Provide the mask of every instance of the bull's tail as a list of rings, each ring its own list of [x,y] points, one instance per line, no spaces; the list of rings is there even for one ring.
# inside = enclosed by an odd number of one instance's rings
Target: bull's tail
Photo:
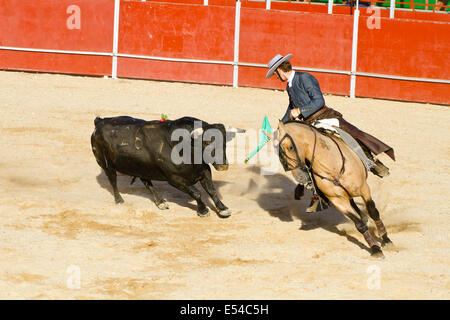
[[[100,121],[103,120],[103,119],[97,116],[94,121],[94,125],[97,126]]]

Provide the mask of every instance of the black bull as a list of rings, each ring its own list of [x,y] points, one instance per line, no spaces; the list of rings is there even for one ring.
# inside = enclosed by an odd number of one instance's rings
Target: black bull
[[[115,202],[120,204],[124,201],[117,188],[117,172],[134,177],[140,178],[146,188],[150,190],[154,197],[155,203],[160,209],[168,209],[167,205],[153,185],[151,180],[166,181],[174,187],[188,194],[198,202],[198,216],[208,216],[208,210],[201,198],[201,192],[194,186],[198,181],[213,200],[219,216],[223,218],[230,216],[230,210],[221,202],[213,185],[210,164],[218,170],[228,170],[228,163],[226,156],[226,139],[227,133],[223,124],[209,124],[196,118],[186,117],[171,121],[147,121],[126,116],[111,118],[95,118],[95,129],[91,137],[92,149],[98,164],[105,172],[113,188]],[[177,164],[172,161],[172,150],[180,141],[172,141],[172,134],[175,129],[184,129],[193,134],[188,136],[191,149],[191,161],[184,163]],[[194,154],[200,148],[203,156],[203,151],[217,139],[204,140],[199,144],[196,140],[208,129],[215,129],[220,131],[223,139],[219,139],[212,149],[219,151],[220,157],[219,161],[206,163],[202,156],[199,162],[194,159]],[[200,131],[194,127],[194,122],[202,125]],[[211,154],[215,157],[214,150]],[[220,146],[220,140],[224,141]]]

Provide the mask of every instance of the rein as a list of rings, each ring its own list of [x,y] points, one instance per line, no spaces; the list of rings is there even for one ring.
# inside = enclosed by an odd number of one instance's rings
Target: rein
[[[312,167],[315,159],[315,153],[317,141],[317,134],[315,130],[310,126],[309,127],[314,134],[314,140],[313,151],[311,159],[309,166],[307,166],[303,163],[298,155],[297,149],[295,144],[291,136],[286,133],[284,137],[280,141],[280,146],[285,138],[289,138],[294,148],[296,156],[296,159],[289,157],[280,147],[279,150],[281,154],[286,158],[292,161],[297,161],[298,165],[294,167],[289,165],[285,159],[280,157],[280,161],[281,161],[285,171],[292,170],[300,167],[308,169],[312,174],[317,176],[322,179],[330,181],[335,185],[340,187],[350,196],[348,190],[341,184],[340,180],[342,176],[345,171],[345,158],[341,149],[339,145],[333,137],[329,136],[329,137],[336,145],[339,151],[342,161],[342,165],[338,177],[334,179],[332,179],[323,176],[314,171]],[[283,162],[286,162],[286,167]]]
[[[303,169],[308,169],[306,165],[302,162],[298,154],[297,148],[292,138],[289,134],[286,133],[280,141],[278,146],[282,145],[282,144],[285,139],[289,139],[291,142],[291,144],[294,149],[296,156],[295,158],[291,157],[281,148],[279,148],[280,157],[280,161],[282,164],[285,171],[290,171],[296,169],[300,167]],[[297,163],[297,165],[295,166],[291,164],[290,163]],[[289,164],[287,160],[286,159],[290,160]]]

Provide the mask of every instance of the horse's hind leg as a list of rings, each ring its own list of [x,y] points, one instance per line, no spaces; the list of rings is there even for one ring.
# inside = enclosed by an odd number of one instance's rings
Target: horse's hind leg
[[[362,195],[361,195],[366,205],[369,215],[374,221],[377,228],[378,234],[379,236],[382,240],[382,246],[391,245],[392,243],[387,234],[387,232],[383,222],[382,221],[380,215],[372,198],[371,197],[370,190],[367,184],[362,188]]]
[[[385,226],[380,217],[380,215],[377,209],[373,200],[369,200],[366,204],[370,217],[374,220],[378,231],[378,233],[382,240],[382,246],[390,245],[393,243],[392,242],[388,236],[387,233]]]
[[[366,223],[362,219],[357,216],[358,212],[353,208],[349,199],[342,197],[329,198],[329,199],[337,209],[347,216],[351,220],[353,221],[357,229],[364,237],[370,248],[372,256],[378,258],[383,258],[384,256],[380,247],[375,239],[370,232]]]
[[[353,199],[350,199],[350,203],[353,209],[357,212],[364,224],[367,224],[368,220],[368,216],[360,210],[358,206],[356,204]]]

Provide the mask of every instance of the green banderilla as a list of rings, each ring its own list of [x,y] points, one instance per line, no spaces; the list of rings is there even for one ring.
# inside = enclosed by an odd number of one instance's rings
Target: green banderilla
[[[267,115],[266,115],[263,120],[262,127],[260,131],[260,142],[255,150],[251,152],[249,156],[245,159],[245,163],[246,163],[257,153],[263,148],[266,143],[270,140],[265,133],[273,133],[272,129],[269,122]]]

